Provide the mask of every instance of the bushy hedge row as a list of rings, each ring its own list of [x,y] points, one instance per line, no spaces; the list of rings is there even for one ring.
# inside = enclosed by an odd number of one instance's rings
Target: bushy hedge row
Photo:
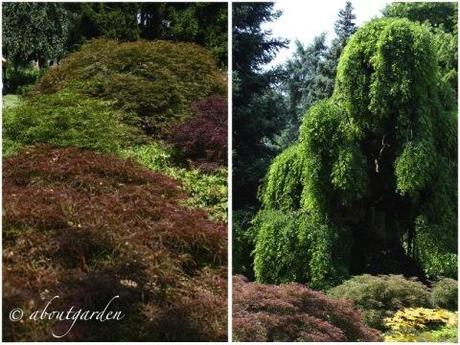
[[[327,341],[333,342],[344,341],[377,341],[381,340],[379,333],[363,324],[360,313],[353,306],[350,302],[331,299],[322,293],[311,290],[299,284],[267,285],[248,282],[241,276],[235,276],[233,282],[233,333],[235,341],[306,341],[310,342]]]
[[[211,55],[207,50],[195,44],[164,41],[139,41],[123,43],[108,40],[98,39],[84,44],[80,50],[67,56],[59,66],[51,68],[38,83],[36,90],[42,94],[48,94],[70,88],[82,95],[96,97],[112,101],[118,109],[135,113],[140,119],[139,125],[149,134],[158,135],[163,134],[175,124],[189,116],[192,103],[211,94],[225,94],[226,86],[224,78]]]
[[[227,254],[226,228],[224,224],[209,221],[207,213],[180,205],[186,196],[173,179],[138,166],[131,161],[76,148],[55,149],[40,145],[22,150],[19,154],[3,161],[3,191],[6,196],[3,205],[3,260],[4,266],[3,305],[6,311],[20,306],[28,316],[32,310],[42,309],[52,296],[59,295],[60,299],[53,301],[53,310],[68,310],[70,305],[87,310],[101,310],[114,295],[120,295],[113,307],[127,315],[123,320],[110,322],[77,322],[65,339],[93,341],[179,341],[184,340],[225,341],[227,330],[226,310],[227,306],[226,266]],[[64,332],[62,323],[26,320],[22,323],[4,320],[3,333],[4,340],[13,341],[26,340],[31,341],[52,340],[51,329],[57,333]]]

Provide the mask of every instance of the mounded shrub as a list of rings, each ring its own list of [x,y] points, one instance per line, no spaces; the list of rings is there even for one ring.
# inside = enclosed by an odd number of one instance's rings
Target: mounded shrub
[[[49,70],[39,82],[36,89],[41,93],[53,93],[66,88],[72,88],[82,94],[113,101],[118,108],[137,114],[140,119],[139,125],[149,134],[157,135],[166,131],[179,121],[190,115],[191,104],[198,99],[214,94],[225,94],[226,83],[213,58],[207,50],[195,44],[164,41],[141,41],[120,43],[115,41],[99,39],[84,44],[80,50],[67,56],[58,66]]]
[[[391,316],[399,309],[411,307],[430,307],[431,303],[430,294],[427,288],[420,282],[397,275],[379,276],[366,275],[355,276],[340,285],[331,289],[326,293],[330,296],[337,299],[349,300],[362,311],[364,323],[373,328],[385,330],[384,318]]]
[[[233,329],[234,341],[306,341],[311,342],[328,341],[332,342],[345,341],[378,341],[382,339],[377,331],[366,326],[361,320],[360,312],[356,310],[350,302],[331,299],[322,293],[311,290],[300,284],[266,285],[248,282],[243,276],[234,276],[233,281]]]
[[[131,144],[142,141],[142,132],[135,127],[128,124],[136,120],[132,114],[128,114],[120,110],[115,110],[110,102],[82,96],[68,90],[64,90],[50,95],[41,95],[30,98],[13,107],[7,107],[3,114],[3,137],[9,142],[8,147],[16,148],[22,145],[29,145],[45,143],[60,147],[73,146],[107,152],[116,152]]]
[[[445,278],[435,283],[435,284],[432,290],[432,298],[433,304],[437,307],[446,309],[454,311],[457,311],[458,307],[458,282],[453,279]]]
[[[190,341],[226,341],[226,315],[227,298],[226,275],[227,245],[225,224],[210,221],[206,212],[180,205],[187,197],[175,180],[138,166],[134,162],[99,153],[73,148],[54,149],[49,146],[40,145],[25,149],[3,161],[3,268],[3,305],[5,312],[20,306],[28,316],[34,310],[41,310],[50,298],[56,295],[61,297],[53,301],[51,309],[65,311],[72,307],[85,310],[101,310],[112,297],[119,295],[111,310],[121,310],[125,316],[123,320],[103,322],[78,321],[64,340],[109,341]],[[3,327],[4,341],[34,341],[53,340],[50,330],[62,335],[69,327],[65,322],[24,320],[24,322],[10,322],[6,316]]]
[[[197,102],[192,105],[192,116],[173,129],[170,139],[176,148],[180,150],[184,157],[191,160],[197,164],[206,166],[210,163],[214,163],[222,165],[227,163],[227,98],[222,96],[214,95]]]

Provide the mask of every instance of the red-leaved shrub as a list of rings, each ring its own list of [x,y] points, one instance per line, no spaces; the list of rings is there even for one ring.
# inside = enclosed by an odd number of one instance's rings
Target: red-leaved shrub
[[[34,341],[53,340],[51,330],[58,334],[64,333],[70,326],[69,322],[35,321],[24,318],[22,323],[8,321],[8,312],[13,308],[22,307],[25,316],[36,310],[42,310],[51,297],[58,296],[49,309],[66,311],[70,308],[94,311],[102,309],[113,296],[120,296],[109,309],[122,311],[125,316],[121,321],[78,321],[64,340],[84,341],[178,341],[185,340],[208,341],[225,341],[227,325],[226,312],[227,299],[226,276],[226,228],[224,224],[210,221],[205,212],[183,206],[185,195],[177,182],[167,177],[142,168],[131,161],[75,148],[55,149],[48,146],[39,146],[21,150],[19,154],[4,160],[3,167],[3,268],[3,338],[8,341]]]
[[[377,331],[368,327],[362,322],[360,313],[348,301],[337,301],[329,298],[321,292],[314,291],[300,284],[295,283],[278,285],[267,285],[248,282],[243,276],[234,276],[233,281],[233,333],[235,341],[299,341],[318,342],[328,341],[332,342],[345,341],[380,341],[381,337]]]
[[[192,107],[192,116],[173,129],[171,139],[175,147],[183,153],[184,157],[191,160],[198,165],[209,165],[209,163],[226,164],[227,158],[227,98],[222,96],[214,95],[194,103]]]

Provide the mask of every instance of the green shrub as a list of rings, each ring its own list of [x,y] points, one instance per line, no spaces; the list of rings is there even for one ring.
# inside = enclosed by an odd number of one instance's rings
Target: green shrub
[[[74,146],[106,152],[115,152],[128,145],[138,141],[141,137],[139,131],[135,128],[122,123],[130,117],[126,113],[114,109],[109,102],[81,96],[69,91],[63,91],[50,95],[43,95],[34,97],[14,107],[9,107],[4,111],[3,128],[4,141],[8,151],[23,145],[30,145],[40,143],[46,143],[61,147]]]
[[[433,304],[437,307],[446,309],[454,311],[457,311],[458,307],[458,282],[453,279],[446,278],[442,279],[435,284],[432,293],[432,298]]]
[[[20,90],[26,86],[34,84],[40,77],[41,73],[39,69],[28,67],[21,67],[11,68],[7,67],[4,79],[4,86],[7,93],[12,93],[14,94],[20,92]]]
[[[172,152],[164,145],[158,142],[153,142],[148,144],[133,147],[126,149],[121,153],[123,157],[133,159],[142,165],[154,171],[160,172],[173,178],[181,182],[185,190],[190,196],[186,203],[191,207],[205,209],[209,214],[211,219],[227,221],[227,168],[221,168],[211,173],[205,173],[197,169],[186,169],[181,167],[175,166],[172,160]]]
[[[206,49],[191,43],[182,43],[163,41],[141,41],[122,43],[100,39],[91,41],[82,46],[80,50],[71,54],[58,66],[49,70],[37,85],[37,90],[42,93],[52,93],[65,88],[72,88],[83,94],[102,98],[113,101],[121,109],[134,112],[141,118],[140,125],[149,135],[163,133],[177,121],[189,115],[191,103],[213,93],[225,94],[226,84],[211,55]]]
[[[355,303],[356,306],[362,310],[364,320],[370,327],[385,330],[384,319],[403,307],[431,307],[430,293],[427,288],[421,283],[398,275],[378,276],[367,275],[355,276],[340,285],[329,290],[327,294],[335,298],[350,300]]]

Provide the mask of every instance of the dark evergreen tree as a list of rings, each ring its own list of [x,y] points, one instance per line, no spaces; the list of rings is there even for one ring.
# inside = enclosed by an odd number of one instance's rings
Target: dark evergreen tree
[[[234,163],[234,207],[238,209],[248,206],[254,206],[257,202],[257,188],[274,153],[267,144],[273,139],[283,125],[283,118],[279,115],[284,113],[283,98],[273,87],[277,77],[273,70],[264,70],[263,67],[272,60],[279,49],[286,46],[286,41],[272,37],[271,32],[261,28],[261,24],[277,19],[280,13],[273,10],[273,3],[234,3],[233,8],[233,121]]]
[[[273,146],[273,140],[285,124],[286,113],[284,99],[276,87],[278,76],[276,71],[264,69],[264,66],[272,60],[279,49],[286,46],[286,41],[273,37],[270,31],[261,29],[262,24],[277,19],[280,13],[273,10],[273,3],[233,3],[233,144],[233,211],[240,216],[234,219],[233,238],[241,249],[234,258],[234,271],[252,276],[252,264],[250,254],[252,250],[251,235],[247,231],[248,224],[246,220],[251,218],[257,203],[257,190],[270,161],[276,152]]]
[[[345,7],[339,11],[337,21],[335,22],[334,29],[336,36],[333,40],[330,47],[327,52],[324,59],[319,67],[319,72],[317,77],[313,86],[313,97],[317,100],[323,99],[331,96],[333,92],[338,62],[341,54],[346,44],[349,37],[355,32],[357,28],[354,22],[356,17],[353,12],[353,7],[351,2],[347,1]]]
[[[304,113],[317,99],[315,90],[313,86],[318,84],[319,68],[324,59],[327,47],[325,41],[326,37],[324,33],[314,38],[313,42],[306,47],[299,41],[296,41],[296,49],[292,57],[286,63],[283,67],[283,88],[286,95],[288,106],[288,111],[290,115],[289,125],[277,141],[280,147],[284,148],[297,139],[301,119]]]

